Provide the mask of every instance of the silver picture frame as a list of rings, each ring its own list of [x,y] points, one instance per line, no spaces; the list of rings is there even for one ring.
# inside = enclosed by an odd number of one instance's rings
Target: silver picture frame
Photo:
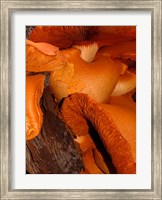
[[[5,200],[10,199],[66,199],[101,199],[154,199],[158,200],[162,199],[162,170],[161,168],[162,158],[161,154],[162,150],[162,79],[162,42],[161,38],[162,34],[162,0],[121,0],[107,1],[109,0],[87,0],[83,1],[79,0],[57,1],[52,0],[48,1],[39,1],[23,0],[1,0],[1,56],[0,81],[1,85],[0,90],[1,97],[0,106],[1,109],[0,116],[1,121],[0,126],[1,159],[0,160],[1,166],[0,170],[1,192],[0,198]],[[10,66],[11,66],[10,57],[10,50],[11,46],[10,40],[11,34],[10,24],[12,11],[17,10],[49,10],[53,9],[58,10],[105,10],[128,10],[151,11],[151,22],[152,40],[151,44],[152,54],[152,72],[151,85],[152,83],[151,100],[152,119],[151,146],[152,170],[151,174],[152,178],[151,189],[145,190],[79,190],[24,190],[12,190],[10,185],[11,181],[11,157],[10,152],[11,135],[10,124],[11,120],[10,109],[10,103],[12,100],[10,94],[11,87],[10,83],[11,79]]]

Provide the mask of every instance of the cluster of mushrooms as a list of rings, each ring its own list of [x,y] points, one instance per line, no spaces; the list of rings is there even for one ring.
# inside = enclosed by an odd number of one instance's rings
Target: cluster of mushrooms
[[[26,141],[33,140],[40,132],[43,121],[43,113],[40,107],[40,101],[44,89],[48,84],[54,96],[54,100],[60,105],[60,115],[62,115],[64,121],[75,136],[73,141],[79,145],[84,167],[79,173],[88,174],[109,174],[110,170],[92,135],[90,133],[90,127],[94,128],[97,135],[106,151],[109,155],[117,173],[120,174],[136,174],[136,104],[132,97],[135,93],[136,85],[136,26],[38,26],[30,33],[30,37],[26,41]]]

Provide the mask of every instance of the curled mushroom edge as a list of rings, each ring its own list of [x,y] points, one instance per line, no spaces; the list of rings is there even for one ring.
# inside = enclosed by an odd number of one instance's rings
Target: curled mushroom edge
[[[58,102],[65,98],[61,108],[61,112],[67,124],[77,136],[75,140],[79,145],[82,152],[85,169],[82,173],[102,174],[110,172],[105,163],[102,156],[98,151],[93,141],[90,136],[86,119],[90,120],[100,137],[104,146],[111,157],[118,174],[136,174],[136,157],[135,116],[135,104],[128,98],[124,95],[132,91],[136,88],[136,74],[129,71],[128,65],[124,64],[120,59],[127,59],[136,60],[136,42],[134,37],[132,41],[120,41],[116,44],[109,44],[105,48],[103,41],[98,37],[98,42],[91,41],[87,43],[74,44],[71,48],[66,48],[62,50],[47,41],[39,42],[26,40],[26,47],[27,51],[26,58],[26,68],[27,72],[34,72],[38,73],[47,71],[50,72],[50,86],[54,95]],[[41,74],[31,76],[27,76],[26,79],[26,140],[30,140],[36,137],[39,133],[41,129],[43,120],[43,115],[39,103],[43,92],[45,76]],[[128,122],[125,129],[121,127],[124,120]],[[120,120],[119,113],[124,116],[123,120]],[[83,116],[80,119],[79,115]]]

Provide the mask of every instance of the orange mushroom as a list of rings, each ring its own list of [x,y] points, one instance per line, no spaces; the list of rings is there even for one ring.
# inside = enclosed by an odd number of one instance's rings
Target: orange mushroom
[[[134,61],[136,60],[136,41],[134,40],[135,41],[124,42],[109,46],[101,48],[98,52],[97,55],[102,55],[113,58],[114,59],[130,59]]]
[[[128,71],[126,71],[124,75],[121,75],[119,79],[117,84],[116,84],[115,88],[112,93],[111,95],[114,96],[120,96],[125,94],[131,91],[136,88],[136,76],[135,74]]]
[[[68,62],[66,66],[58,70],[54,70],[51,74],[50,79],[50,84],[54,94],[57,100],[59,101],[63,98],[71,94],[79,92],[83,93],[88,94],[98,102],[107,102],[119,79],[120,74],[125,70],[125,64],[118,61],[113,60],[104,56],[101,56],[97,59],[92,62],[88,63],[84,61],[84,60],[80,58],[80,50],[72,48],[70,49],[60,51],[66,58]]]
[[[99,47],[106,46],[114,45],[115,44],[126,41],[135,40],[136,38],[136,26],[38,26],[34,28],[34,30],[30,33],[29,40],[36,42],[43,42],[51,44],[60,48],[61,49],[71,48],[73,44],[74,45],[82,45],[86,43],[87,42],[91,42],[91,43],[95,42],[97,43]]]
[[[136,86],[136,78],[135,73],[128,72],[128,66],[124,64],[121,60],[130,59],[136,61],[136,26],[112,26],[108,27],[100,26],[82,26],[45,26],[37,26],[30,35],[29,40],[26,41],[26,68],[27,72],[41,72],[50,71],[50,86],[56,99],[60,101],[65,97],[67,97],[62,104],[61,111],[65,121],[76,135],[75,141],[79,144],[82,153],[85,170],[80,173],[93,173],[95,174],[110,173],[108,168],[101,154],[96,147],[90,135],[87,120],[91,122],[97,131],[108,153],[111,157],[116,169],[118,173],[136,173],[136,147],[135,124],[135,106],[127,97],[120,96],[133,90]],[[26,136],[27,140],[32,139],[38,135],[42,125],[43,115],[39,105],[44,86],[44,75],[37,75],[35,76],[27,76],[27,95],[26,99],[27,103],[26,126]]]
[[[101,153],[102,152],[98,152],[100,151],[96,148],[93,149],[93,154],[95,162],[100,169],[106,174],[110,174],[110,172],[109,168],[105,162],[105,161]]]
[[[41,129],[43,121],[43,114],[40,107],[40,99],[42,95],[44,87],[44,83],[45,77],[44,75],[36,75],[34,76],[27,76],[26,79],[26,140],[30,140],[37,136],[39,133]]]
[[[93,151],[91,150],[90,150],[86,152],[87,153],[82,156],[83,158],[83,162],[85,170],[88,174],[103,174],[103,171],[98,167],[96,163],[93,155]]]
[[[136,41],[131,41],[127,42],[124,42],[114,45],[106,47],[101,48],[97,53],[96,57],[103,55],[109,58],[111,58],[117,60],[125,60],[130,59],[134,61],[136,60]],[[127,93],[134,89],[136,86],[136,77],[135,73],[132,73],[129,71],[124,72],[120,77],[118,82],[112,94],[112,96],[119,96]]]
[[[107,102],[112,92],[112,95],[121,95],[126,93],[135,88],[136,84],[136,80],[135,75],[129,72],[125,73],[127,66],[121,62],[116,60],[112,60],[109,54],[109,51],[99,51],[94,61],[92,62],[96,53],[96,48],[95,43],[91,45],[84,47],[78,47],[81,51],[73,48],[60,51],[55,47],[49,44],[43,43],[35,43],[31,41],[27,40],[27,60],[26,65],[27,71],[39,72],[46,71],[51,71],[50,84],[56,98],[59,102],[63,97],[65,97],[76,92],[80,92],[88,94],[92,97],[99,102]],[[120,52],[120,48],[123,47],[123,44],[117,48],[116,54]],[[128,43],[126,46],[126,50],[129,46],[129,45],[133,43]],[[86,60],[91,63],[85,62],[82,58]]]
[[[69,48],[73,45],[75,41],[81,41],[85,40],[88,29],[89,29],[88,26],[38,26],[30,33],[29,40],[36,42],[43,42],[51,44],[60,48],[61,49]]]
[[[132,120],[130,126],[131,128],[127,130],[127,125],[125,129],[118,126],[118,122],[114,120],[113,112],[113,108],[109,109],[109,105],[103,105],[96,102],[91,98],[84,94],[74,94],[66,98],[63,103],[61,108],[61,112],[66,122],[71,129],[78,135],[88,132],[88,125],[86,120],[90,120],[93,125],[97,131],[107,151],[111,157],[114,165],[118,173],[125,174],[129,173],[133,174],[136,173],[135,147],[135,118],[130,119]],[[76,126],[77,120],[80,118],[82,122],[79,127]],[[123,111],[121,108],[121,114],[129,112],[129,107],[126,111],[124,107]],[[129,114],[125,118],[128,119]],[[129,132],[129,130],[133,130],[133,132]],[[117,116],[118,111],[115,111]],[[121,121],[122,125],[123,123],[122,119]],[[131,110],[132,114],[135,116]]]
[[[37,72],[52,71],[55,69],[59,69],[65,66],[66,64],[66,60],[60,52],[58,48],[52,45],[45,43],[35,43],[28,40],[26,42],[26,71],[29,72]]]

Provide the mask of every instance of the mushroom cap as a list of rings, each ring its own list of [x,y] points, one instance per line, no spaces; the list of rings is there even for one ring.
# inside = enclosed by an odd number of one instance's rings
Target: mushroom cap
[[[134,61],[136,60],[136,40],[132,40],[134,41],[123,42],[113,45],[101,48],[98,52],[97,55],[104,55],[109,57],[116,58],[130,59]]]
[[[136,160],[136,114],[135,109],[132,109],[131,107],[124,105],[103,104],[102,104],[101,106],[104,110],[106,112],[110,115],[113,121],[117,128],[125,139],[129,142],[130,145],[132,150],[132,154],[135,162]]]
[[[61,68],[65,66],[63,65],[66,65],[66,60],[62,54],[60,54],[60,52],[58,48],[50,44],[44,43],[37,43],[27,40],[26,41],[26,71],[29,72],[47,72],[52,71],[57,68]]]
[[[49,43],[60,48],[61,49],[69,48],[73,45],[79,44],[83,44],[85,41],[96,42],[101,46],[107,46],[119,43],[119,42],[128,41],[135,39],[136,39],[136,26],[36,26],[32,32],[30,33],[29,40],[31,40],[35,42],[44,42]]]
[[[122,75],[121,75],[119,79],[117,84],[116,84],[115,88],[112,93],[111,95],[114,96],[120,96],[125,94],[131,91],[136,88],[136,76],[135,74],[128,71],[127,71]]]
[[[43,115],[42,111],[40,107],[40,99],[42,95],[44,87],[44,84],[45,76],[40,74],[39,75],[29,76],[26,77],[26,138],[27,140],[31,140],[32,139],[38,135],[41,129],[43,121]]]
[[[80,58],[80,51],[72,48],[62,52],[66,58],[67,58],[68,62],[67,66],[59,70],[56,70],[51,73],[50,82],[51,87],[56,98],[59,102],[63,98],[71,94],[81,92],[89,95],[93,98],[98,102],[107,102],[119,79],[119,75],[125,66],[123,63],[113,60],[104,56],[101,56],[93,62],[89,63],[86,62]]]

